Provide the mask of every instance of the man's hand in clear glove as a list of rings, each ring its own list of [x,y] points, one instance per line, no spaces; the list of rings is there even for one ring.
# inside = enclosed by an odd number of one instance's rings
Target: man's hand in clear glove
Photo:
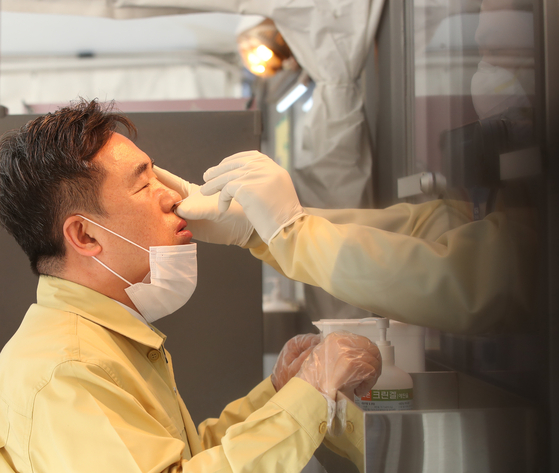
[[[381,357],[378,347],[367,338],[347,332],[340,331],[331,333],[313,349],[311,353],[305,360],[296,376],[306,381],[328,398],[335,402],[337,391],[341,391],[351,398],[354,392],[357,396],[363,396],[373,387],[381,373],[382,364]]]
[[[321,339],[320,335],[312,334],[301,334],[292,338],[285,344],[280,353],[272,372],[271,380],[277,392],[292,378],[297,374],[300,369],[302,364],[309,355],[314,347],[319,343]]]
[[[245,246],[253,233],[254,228],[245,215],[242,208],[237,202],[233,201],[227,212],[222,213],[218,209],[218,195],[204,196],[199,192],[200,186],[186,181],[163,169],[154,166],[154,171],[158,178],[163,184],[179,193],[183,199],[177,207],[175,213],[186,220],[195,240],[219,244]]]

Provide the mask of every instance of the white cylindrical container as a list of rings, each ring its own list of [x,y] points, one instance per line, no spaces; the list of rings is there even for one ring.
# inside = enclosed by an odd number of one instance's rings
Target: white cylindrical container
[[[396,361],[396,366],[407,372],[425,372],[425,328],[396,321],[390,321],[390,338],[395,351]],[[378,320],[387,320],[380,317],[372,317],[364,319],[322,319],[313,323],[321,332],[325,336],[332,332],[342,330],[360,335],[365,336],[375,343],[381,338],[376,324]]]
[[[376,342],[382,357],[382,373],[373,387],[368,394],[360,398],[356,396],[354,398],[356,404],[364,411],[378,411],[409,410],[413,409],[413,381],[410,375],[395,365],[395,347],[391,345],[390,341],[386,340],[386,330],[389,324],[387,319],[381,319],[378,323],[380,334],[380,339]]]

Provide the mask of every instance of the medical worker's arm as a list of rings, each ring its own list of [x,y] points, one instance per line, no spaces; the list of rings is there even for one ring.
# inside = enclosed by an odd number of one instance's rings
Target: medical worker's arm
[[[480,221],[468,222],[468,212],[459,205],[449,205],[441,200],[419,205],[401,204],[382,210],[347,211],[359,217],[360,224],[334,224],[322,217],[308,215],[285,228],[267,245],[263,244],[250,251],[257,257],[267,262],[290,278],[321,287],[337,298],[382,316],[409,323],[457,333],[475,333],[516,325],[521,317],[529,311],[531,292],[535,242],[532,229],[525,226],[511,223],[502,213],[496,212]]]
[[[321,287],[339,299],[377,314],[401,321],[459,333],[479,333],[498,328],[517,327],[521,318],[529,313],[532,295],[536,241],[530,227],[507,218],[503,212],[494,212],[481,221],[471,221],[468,211],[460,203],[439,201],[418,205],[402,204],[382,210],[354,210],[322,213],[322,217],[302,211],[292,183],[284,170],[268,158],[255,151],[231,156],[206,172],[203,177],[207,182],[199,191],[206,196],[218,192],[222,206],[232,199],[240,204],[259,236],[253,235],[246,244],[255,256],[266,261],[290,278]],[[258,237],[266,244],[256,248]]]

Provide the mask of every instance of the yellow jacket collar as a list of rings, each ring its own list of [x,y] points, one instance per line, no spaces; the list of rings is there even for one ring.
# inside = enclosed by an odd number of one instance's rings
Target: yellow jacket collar
[[[154,348],[159,349],[167,337],[154,328],[152,329],[132,316],[129,312],[110,298],[87,287],[56,277],[40,275],[37,293],[37,301],[39,305],[73,313],[142,344]]]

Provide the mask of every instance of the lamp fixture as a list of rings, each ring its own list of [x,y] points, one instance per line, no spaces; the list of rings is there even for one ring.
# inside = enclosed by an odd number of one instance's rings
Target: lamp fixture
[[[251,73],[261,77],[268,77],[272,76],[282,69],[284,61],[292,57],[292,53],[271,19],[265,19],[255,26],[241,32],[237,37],[238,49],[244,64]]]

